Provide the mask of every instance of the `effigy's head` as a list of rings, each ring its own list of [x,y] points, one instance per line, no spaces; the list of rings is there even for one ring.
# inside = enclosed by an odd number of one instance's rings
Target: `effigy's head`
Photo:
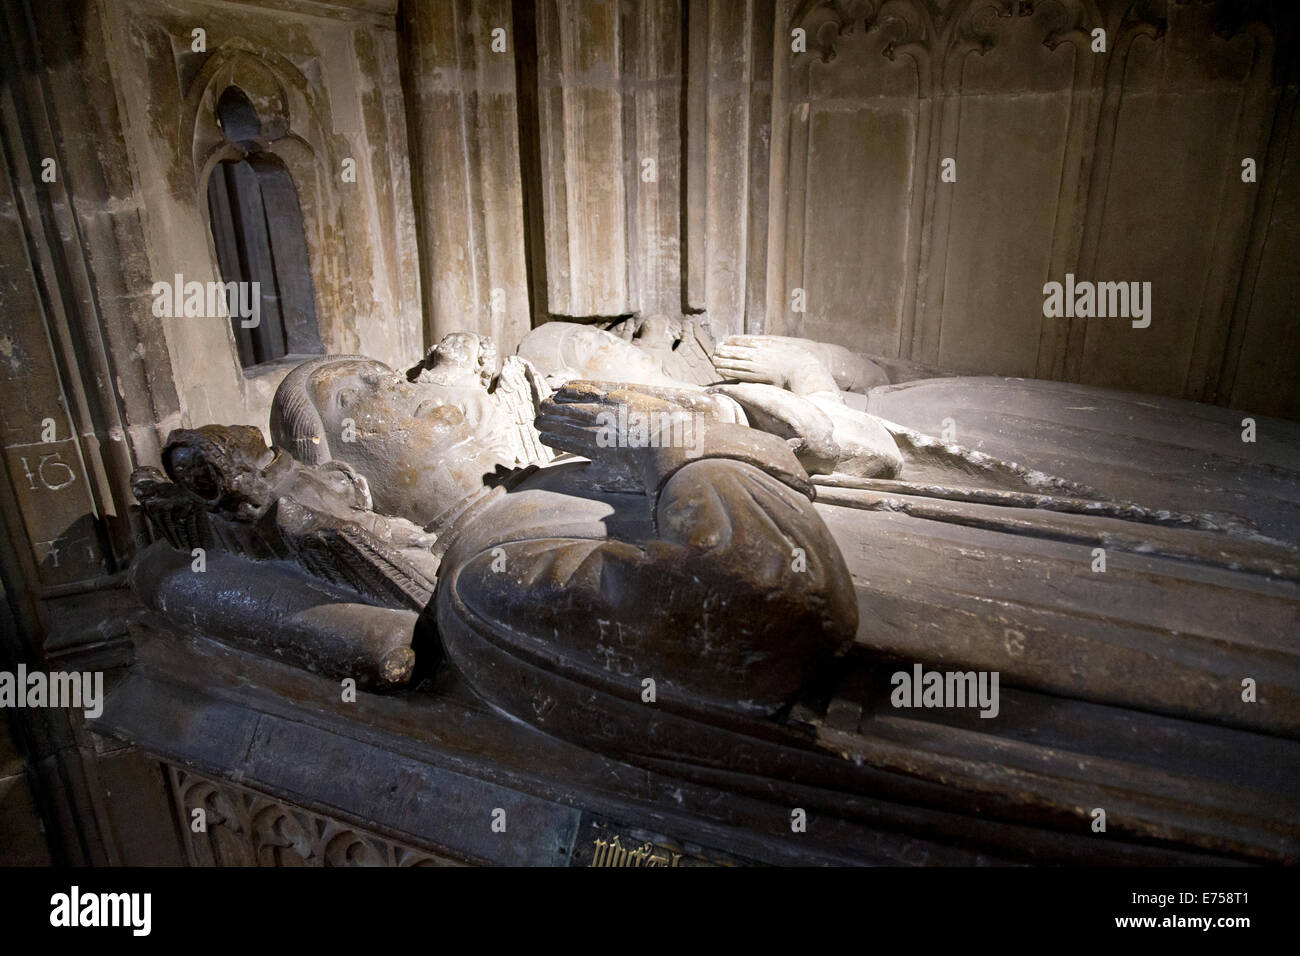
[[[314,359],[300,365],[283,380],[272,402],[270,427],[275,446],[304,464],[315,465],[337,460],[352,466],[368,480],[376,512],[401,516],[424,526],[481,486],[485,475],[492,475],[504,463],[461,404],[449,398],[446,390],[411,381],[379,361],[355,355]]]
[[[443,337],[420,368],[428,368],[425,379],[443,384],[452,385],[472,380],[484,389],[488,388],[497,371],[498,357],[496,346],[491,338],[470,332],[453,332]]]

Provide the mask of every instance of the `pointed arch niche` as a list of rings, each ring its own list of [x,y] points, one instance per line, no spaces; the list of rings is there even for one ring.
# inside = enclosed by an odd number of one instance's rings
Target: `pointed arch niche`
[[[345,267],[347,237],[335,184],[339,167],[334,147],[318,118],[311,87],[301,72],[284,58],[236,38],[214,51],[197,75],[186,98],[192,180],[198,207],[203,210],[214,271],[225,282],[258,281],[261,288],[261,323],[247,330],[233,308],[230,344],[246,374],[256,374],[260,368],[303,355],[355,351],[357,334],[345,319],[355,314],[354,292]]]

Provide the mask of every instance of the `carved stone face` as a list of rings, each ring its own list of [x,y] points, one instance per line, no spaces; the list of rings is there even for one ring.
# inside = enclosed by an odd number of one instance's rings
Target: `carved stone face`
[[[405,517],[423,526],[483,486],[483,477],[510,463],[500,452],[479,403],[487,394],[474,389],[450,389],[410,382],[380,362],[357,359],[325,364],[311,376],[309,391],[322,420],[331,458],[349,463],[368,480],[377,512]]]
[[[446,385],[476,385],[486,390],[497,370],[497,355],[495,346],[490,338],[467,332],[458,332],[445,335],[435,349],[433,367],[425,376],[428,381]]]

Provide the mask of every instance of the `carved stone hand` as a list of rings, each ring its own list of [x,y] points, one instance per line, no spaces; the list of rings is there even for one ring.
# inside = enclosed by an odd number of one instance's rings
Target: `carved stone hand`
[[[587,457],[612,476],[631,477],[633,485],[653,494],[681,465],[704,458],[726,458],[749,462],[803,493],[811,495],[811,484],[789,445],[776,436],[721,418],[736,415],[720,403],[730,398],[690,392],[686,406],[657,395],[657,387],[617,386],[592,382],[570,382],[544,403],[536,421],[544,441],[553,447]]]
[[[798,395],[824,393],[836,395],[838,390],[834,377],[814,353],[804,347],[796,340],[771,336],[738,335],[730,337],[719,345],[713,357],[714,364],[721,376],[743,382],[765,384],[788,390]]]
[[[713,358],[714,364],[720,374],[740,381],[773,384],[803,395],[835,393],[837,400],[841,391],[865,394],[870,388],[890,383],[889,376],[879,364],[842,346],[800,338],[771,335],[739,335],[728,338],[719,346]]]
[[[774,386],[754,383],[712,385],[710,392],[729,396],[741,405],[755,427],[787,440],[802,465],[812,474],[837,474],[865,477],[896,477],[902,470],[902,457],[892,436],[873,416],[847,408],[838,398],[819,393],[804,397]]]

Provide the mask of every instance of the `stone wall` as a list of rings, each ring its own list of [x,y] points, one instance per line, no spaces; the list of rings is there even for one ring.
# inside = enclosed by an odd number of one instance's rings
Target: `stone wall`
[[[360,3],[343,8],[325,4],[267,5],[241,4],[235,16],[227,3],[104,3],[103,38],[120,107],[121,131],[140,209],[149,274],[165,281],[177,273],[201,282],[217,278],[206,200],[207,179],[217,162],[238,155],[217,125],[213,106],[227,87],[238,87],[259,104],[268,150],[283,162],[294,179],[302,209],[322,339],[327,352],[361,352],[396,364],[421,351],[418,267],[406,153],[405,113],[397,66],[397,40],[393,3]],[[160,320],[185,417],[193,423],[233,419],[265,426],[270,395],[287,369],[280,366],[243,373],[235,356],[228,323],[180,317]],[[194,30],[204,30],[202,49],[198,50]]]
[[[15,546],[39,571],[40,587],[74,587],[120,569],[132,550],[130,470],[154,462],[168,430],[218,421],[266,426],[271,396],[294,358],[243,368],[228,317],[158,314],[155,284],[220,280],[206,191],[214,165],[241,155],[216,123],[215,106],[223,92],[237,87],[259,105],[262,149],[289,172],[297,193],[321,339],[328,353],[362,352],[398,366],[422,355],[424,343],[414,209],[407,156],[406,111],[399,75],[395,0],[358,0],[354,3],[233,4],[217,2],[80,2],[52,0],[29,18],[21,4],[6,10],[5,63],[13,79],[0,106],[7,159],[0,173],[0,242],[3,247],[0,334],[5,392],[0,409],[15,524],[27,533]]]
[[[19,18],[14,32],[28,73],[11,122],[15,188],[30,188],[35,213],[45,201],[68,234],[38,238],[76,241],[82,285],[71,302],[45,306],[72,309],[101,357],[85,355],[82,379],[100,378],[104,404],[147,405],[136,415],[142,427],[163,433],[178,424],[232,419],[265,426],[270,397],[287,365],[241,369],[228,320],[218,317],[156,316],[154,282],[219,280],[207,206],[207,180],[216,163],[239,156],[215,122],[214,106],[225,89],[237,86],[261,106],[267,150],[292,174],[302,211],[322,339],[328,352],[361,351],[391,362],[405,361],[422,350],[418,264],[408,169],[404,103],[398,75],[395,3],[257,5],[195,2],[180,5],[142,0],[130,3],[52,3],[43,5],[28,37]],[[157,443],[127,424],[124,438],[147,461]],[[38,277],[60,297],[59,275]],[[54,181],[41,179],[45,159],[53,161]]]
[[[470,322],[505,341],[547,318],[593,319],[635,313],[706,313],[716,333],[765,332],[801,335],[959,371],[1051,378],[1190,398],[1291,417],[1300,416],[1300,399],[1277,388],[1300,369],[1300,335],[1287,318],[1297,282],[1293,176],[1297,71],[1295,16],[1288,4],[1134,0],[649,0],[458,0],[448,8],[409,4],[405,37],[412,120],[420,125],[412,165],[431,201],[421,201],[428,329],[440,333]],[[1092,282],[1152,282],[1151,323],[1044,316],[1044,285],[1069,275]]]
[[[965,371],[1060,379],[1210,401],[1295,417],[1300,399],[1277,389],[1300,361],[1300,342],[1282,301],[1295,299],[1295,270],[1281,267],[1280,257],[1297,258],[1287,166],[1294,163],[1295,35],[1280,6],[1196,2],[1094,3],[1078,0],[1031,3],[791,3],[782,4],[781,20],[807,31],[808,53],[781,52],[772,162],[785,187],[773,195],[769,307],[780,330]],[[1152,282],[1152,323],[1147,329],[1114,319],[1044,318],[1043,285],[1071,273],[1083,280]],[[799,286],[807,291],[806,313],[783,309],[782,295]],[[1243,183],[1243,159],[1254,160],[1256,181]],[[945,159],[955,160],[955,183],[940,178]]]
[[[506,0],[451,0],[445,3],[407,3],[402,12],[402,58],[411,136],[410,166],[415,189],[423,288],[424,328],[429,345],[453,330],[476,329],[511,347],[529,329],[529,318],[516,97],[516,69],[510,5]]]

